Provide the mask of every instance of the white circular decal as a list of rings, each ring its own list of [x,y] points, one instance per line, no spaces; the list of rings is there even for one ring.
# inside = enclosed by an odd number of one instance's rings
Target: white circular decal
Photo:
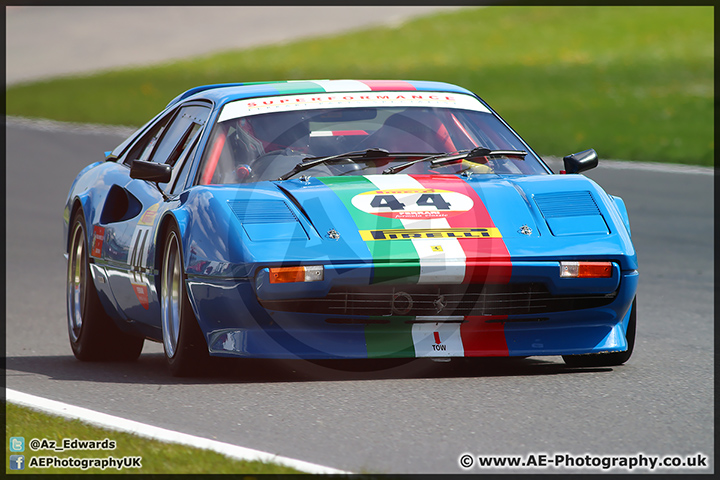
[[[451,191],[434,189],[402,189],[371,190],[355,196],[352,200],[352,205],[364,212],[385,217],[401,219],[423,219],[444,218],[466,212],[473,208],[473,199],[461,193]]]

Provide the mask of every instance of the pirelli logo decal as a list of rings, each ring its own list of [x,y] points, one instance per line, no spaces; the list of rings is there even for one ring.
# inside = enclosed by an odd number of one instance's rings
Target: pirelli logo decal
[[[446,229],[434,229],[430,230],[422,229],[398,229],[376,230],[360,230],[359,232],[363,240],[367,241],[388,240],[434,239],[449,238],[463,239],[468,238],[475,238],[479,239],[490,238],[501,238],[502,236],[497,228],[448,228]]]

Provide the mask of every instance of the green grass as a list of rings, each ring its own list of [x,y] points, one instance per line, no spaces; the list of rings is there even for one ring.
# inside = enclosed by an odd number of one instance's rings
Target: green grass
[[[381,27],[334,37],[317,38],[288,44],[228,52],[157,66],[114,71],[80,78],[68,78],[11,87],[7,91],[8,114],[71,121],[141,125],[179,93],[196,85],[241,81],[329,78],[376,78],[437,80],[460,84],[484,97],[540,154],[559,156],[594,147],[602,158],[713,165],[714,147],[714,32],[713,7],[510,7],[481,8],[441,14],[411,21],[398,28]]]
[[[126,433],[117,432],[94,427],[77,420],[70,420],[45,414],[23,407],[8,403],[6,407],[6,443],[7,447],[6,474],[34,474],[57,473],[63,474],[94,473],[186,474],[215,473],[250,474],[287,474],[302,473],[294,469],[274,464],[235,460],[215,452],[151,440]],[[54,456],[60,458],[102,458],[142,457],[140,469],[107,469],[93,468],[83,470],[76,468],[29,468],[31,457]],[[54,440],[61,444],[62,439],[75,439],[84,440],[103,440],[107,438],[116,442],[115,450],[75,451],[56,452],[49,450],[32,451],[29,447],[29,442],[33,439],[43,439]],[[24,437],[26,445],[24,453],[17,453],[25,456],[26,466],[24,470],[9,470],[9,456],[16,453],[9,451],[9,440],[11,436]]]

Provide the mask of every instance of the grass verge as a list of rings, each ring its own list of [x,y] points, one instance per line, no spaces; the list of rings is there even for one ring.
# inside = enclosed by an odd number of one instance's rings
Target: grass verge
[[[65,474],[90,473],[192,474],[211,473],[253,474],[288,474],[303,473],[294,469],[275,464],[235,460],[215,452],[152,440],[126,433],[112,431],[95,427],[77,420],[71,420],[38,412],[28,408],[8,403],[6,407],[6,438],[7,452],[6,474],[37,474],[56,473]],[[141,468],[89,468],[31,468],[31,462],[39,462],[39,457],[49,457],[81,459],[106,458],[111,456],[116,459],[127,457],[142,457],[140,461]],[[46,449],[32,451],[28,445],[32,439],[47,439],[62,444],[63,439],[96,440],[108,439],[116,442],[116,448],[103,450],[69,450],[62,452]],[[24,452],[10,452],[10,437],[22,437],[26,440]],[[23,455],[25,466],[24,470],[10,470],[10,455]]]
[[[295,43],[228,52],[145,68],[126,69],[77,78],[66,78],[9,87],[7,91],[7,114],[81,122],[141,125],[182,91],[200,84],[249,81],[326,78],[371,78],[441,80],[461,85],[483,96],[541,154],[559,156],[594,147],[601,157],[705,165],[714,165],[714,40],[713,7],[627,7],[587,6],[553,7],[497,6],[440,14],[411,21],[399,27],[375,28],[343,35],[299,41]]]

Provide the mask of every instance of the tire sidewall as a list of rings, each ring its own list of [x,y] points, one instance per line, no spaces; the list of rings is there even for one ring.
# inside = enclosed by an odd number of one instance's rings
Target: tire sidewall
[[[190,376],[200,374],[205,361],[209,356],[207,350],[207,345],[198,324],[189,299],[187,289],[181,236],[178,229],[175,225],[171,225],[165,230],[162,254],[162,263],[160,267],[160,290],[164,288],[165,282],[167,249],[171,246],[174,237],[177,244],[177,254],[180,260],[180,288],[178,340],[173,356],[168,355],[167,349],[163,340],[163,351],[167,363],[173,376]],[[159,291],[162,303],[163,292]],[[161,304],[161,311],[166,308]],[[163,328],[165,323],[160,321]]]
[[[69,303],[69,298],[72,293],[68,290],[71,288],[69,282],[73,260],[73,251],[69,252],[67,268],[66,298],[67,320],[68,335],[72,350],[76,357],[82,359],[91,356],[93,348],[91,343],[88,339],[91,335],[92,326],[93,322],[89,318],[91,307],[91,296],[93,289],[91,285],[92,279],[90,275],[89,255],[86,224],[82,210],[78,210],[73,217],[71,225],[70,250],[75,246],[74,237],[78,224],[82,230],[83,254],[85,258],[83,262],[84,293],[81,300],[81,308],[82,324],[76,338],[73,338],[70,319],[71,314],[71,307]]]
[[[143,337],[123,332],[105,310],[100,300],[91,271],[89,234],[83,211],[80,207],[72,216],[70,235],[68,262],[66,273],[66,308],[68,335],[72,351],[76,358],[83,361],[135,361],[141,353],[144,341]],[[81,306],[82,323],[76,339],[72,337],[70,317],[71,313],[70,304],[70,279],[73,257],[74,236],[78,226],[82,229],[84,290]]]

